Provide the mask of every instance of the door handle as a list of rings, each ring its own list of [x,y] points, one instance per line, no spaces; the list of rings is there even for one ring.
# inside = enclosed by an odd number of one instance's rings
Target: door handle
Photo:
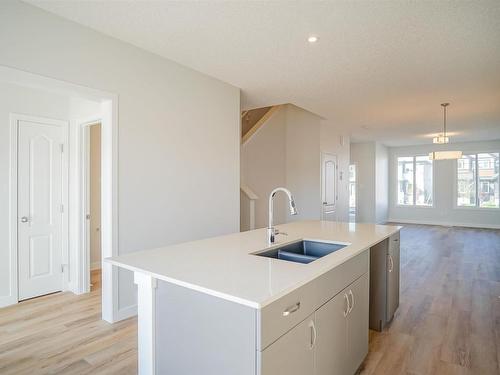
[[[394,265],[392,256],[389,253],[389,270],[387,271],[391,272],[393,271]]]
[[[311,320],[309,324],[310,330],[311,330],[311,334],[310,349],[313,349],[315,345],[317,337],[317,333],[316,328],[314,323],[315,322]]]
[[[347,293],[344,293],[344,297],[346,301],[346,308],[343,313],[343,314],[345,318],[348,314],[350,310],[350,303]]]
[[[354,301],[354,296],[352,290],[349,290],[349,295],[350,295],[352,300],[352,304],[350,304],[350,309],[349,307],[348,314],[350,314],[351,313],[354,307],[355,299]]]
[[[28,218],[29,217],[23,216],[20,221],[23,223],[26,223],[30,221]]]
[[[299,310],[300,308],[300,302],[297,302],[296,304],[288,308],[284,311],[283,311],[282,315],[286,317],[295,312]]]

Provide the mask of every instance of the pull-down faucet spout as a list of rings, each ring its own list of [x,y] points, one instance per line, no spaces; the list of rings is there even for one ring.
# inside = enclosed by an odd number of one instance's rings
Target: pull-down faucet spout
[[[268,210],[269,218],[267,231],[268,243],[271,244],[275,242],[275,236],[279,233],[273,226],[273,205],[274,197],[278,191],[282,191],[287,195],[288,199],[290,214],[293,215],[297,215],[297,211],[293,197],[291,193],[288,189],[282,187],[278,187],[273,190],[270,194],[269,199],[269,212]]]

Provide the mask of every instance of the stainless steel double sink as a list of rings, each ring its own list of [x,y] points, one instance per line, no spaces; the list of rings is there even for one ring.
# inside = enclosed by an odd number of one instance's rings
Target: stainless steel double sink
[[[323,242],[310,240],[303,240],[292,243],[279,247],[252,254],[255,255],[277,259],[299,263],[307,264],[336,251],[337,251],[349,245],[348,244],[342,243]]]

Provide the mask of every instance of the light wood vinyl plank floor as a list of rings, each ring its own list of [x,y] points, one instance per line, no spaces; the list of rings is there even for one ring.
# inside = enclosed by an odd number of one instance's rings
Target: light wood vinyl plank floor
[[[472,375],[500,374],[500,230],[491,230],[429,226],[406,225],[401,234],[401,304],[392,323],[383,333],[370,331],[370,349],[360,371],[364,375],[404,374],[409,375]],[[94,272],[92,276],[94,286],[90,294],[77,296],[71,293],[59,293],[30,300],[0,310],[0,374],[137,374],[137,320],[133,318],[112,325],[100,320],[101,301],[100,274]]]
[[[0,310],[0,374],[137,374],[137,319],[133,318],[112,325],[101,320],[101,301],[100,272],[92,272],[92,289],[90,293],[78,296],[68,292],[54,294],[32,299]]]
[[[401,234],[401,279],[400,306],[393,321],[385,331],[380,333],[371,331],[369,353],[362,366],[361,375],[397,374],[418,375],[431,374],[500,375],[500,230],[495,230],[432,226],[406,225]]]

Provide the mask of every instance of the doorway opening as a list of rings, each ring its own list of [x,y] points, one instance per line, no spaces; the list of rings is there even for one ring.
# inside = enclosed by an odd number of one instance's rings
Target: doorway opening
[[[357,175],[356,177],[357,172],[355,163],[354,164],[349,165],[349,222],[356,222],[357,193],[356,194],[357,179]]]
[[[97,120],[82,125],[82,162],[83,204],[85,217],[83,241],[82,245],[87,259],[86,263],[88,264],[87,276],[88,288],[90,292],[101,288],[102,261],[101,238],[101,121]]]
[[[86,221],[84,214],[82,182],[82,134],[79,119],[91,116],[99,120],[101,129],[100,164],[100,210],[97,239],[92,236],[101,249],[101,259],[118,255],[118,199],[117,195],[118,167],[118,97],[114,94],[6,67],[0,65],[0,92],[2,96],[2,114],[10,118],[10,137],[0,138],[2,146],[9,149],[9,157],[1,167],[8,171],[9,218],[8,225],[0,227],[0,243],[7,251],[0,253],[0,308],[17,303],[21,300],[60,290],[79,294],[88,292],[90,288],[90,258],[81,246]],[[132,312],[120,310],[118,300],[118,270],[109,264],[98,261],[102,272],[102,319],[111,323],[128,317]],[[57,120],[66,125],[62,139],[56,125]],[[23,286],[23,275],[28,275],[31,291]],[[33,193],[38,193],[34,208],[29,206]],[[18,158],[18,146],[29,149]],[[18,130],[20,121],[28,123],[20,134]],[[28,177],[28,182],[22,180],[17,171]],[[19,251],[24,251],[22,259],[18,259]],[[25,241],[18,236],[23,230]],[[18,169],[18,162],[27,164]],[[23,144],[17,143],[19,134]],[[42,283],[42,278],[47,278],[47,282]]]

